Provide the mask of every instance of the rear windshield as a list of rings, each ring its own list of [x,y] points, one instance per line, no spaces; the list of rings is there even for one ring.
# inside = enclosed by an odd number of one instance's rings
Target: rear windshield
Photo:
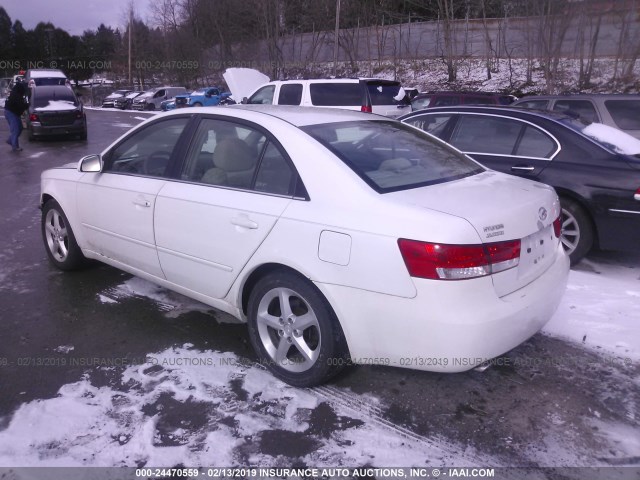
[[[389,121],[366,121],[344,122],[307,126],[301,129],[327,147],[334,153],[375,190],[381,193],[403,190],[450,181],[483,172],[483,168],[468,158],[429,135],[401,123]]]
[[[388,105],[409,104],[410,102],[408,96],[406,96],[399,83],[377,82],[368,81],[367,84],[372,106],[381,105]]]
[[[33,100],[34,108],[40,108],[56,105],[64,106],[64,104],[76,106],[78,105],[77,99],[71,91],[67,88],[60,88],[62,89],[49,90],[43,91],[38,89]]]
[[[312,104],[316,106],[361,106],[363,103],[362,91],[359,83],[310,83],[310,94]]]
[[[36,77],[32,79],[36,86],[53,86],[58,85],[62,86],[66,85],[66,78],[50,77]]]

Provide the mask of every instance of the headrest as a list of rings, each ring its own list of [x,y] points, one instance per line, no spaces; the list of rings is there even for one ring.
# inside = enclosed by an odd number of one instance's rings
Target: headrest
[[[221,140],[216,146],[213,153],[213,159],[214,165],[228,172],[232,172],[248,170],[253,168],[257,160],[257,156],[245,142],[239,139],[232,138]]]

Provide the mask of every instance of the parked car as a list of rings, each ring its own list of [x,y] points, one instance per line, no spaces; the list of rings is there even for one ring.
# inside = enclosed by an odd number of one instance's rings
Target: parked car
[[[114,107],[122,110],[131,109],[133,100],[145,92],[139,91],[135,91],[127,94],[123,96],[114,99]]]
[[[85,257],[98,260],[223,310],[248,323],[250,340],[260,359],[279,379],[299,387],[323,383],[350,361],[450,372],[467,370],[511,349],[537,332],[551,318],[564,292],[570,263],[560,244],[559,201],[553,188],[489,170],[433,137],[407,125],[376,115],[333,109],[240,105],[222,109],[200,108],[180,109],[146,120],[97,155],[86,156],[77,164],[43,172],[41,188],[42,230],[45,249],[53,265],[65,271],[80,266]]]
[[[411,101],[411,110],[413,111],[440,106],[469,105],[508,105],[517,100],[517,97],[511,95],[483,92],[444,92],[436,92],[422,93],[415,96]]]
[[[176,99],[174,98],[172,99],[163,101],[160,106],[161,110],[163,111],[167,111],[172,110],[176,108]]]
[[[131,108],[135,110],[155,110],[160,108],[163,101],[172,99],[177,95],[186,93],[186,89],[183,87],[158,87],[145,92],[134,99]]]
[[[198,89],[189,94],[176,96],[176,108],[210,106],[215,106],[226,103],[231,95],[231,92],[223,92],[217,87],[207,87]]]
[[[396,117],[408,111],[410,104],[409,99],[405,94],[400,82],[380,79],[371,79],[338,78],[328,79],[272,81],[259,87],[242,102],[248,104],[264,104],[317,107],[329,107],[373,113],[392,117]],[[233,94],[233,98],[237,99],[239,95],[234,92],[234,86],[239,82],[233,78],[235,74],[234,69],[228,69],[223,76]]]
[[[36,86],[71,86],[70,82],[66,76],[61,70],[55,69],[28,69],[26,72],[25,79],[30,89]]]
[[[124,97],[133,91],[129,89],[122,89],[120,90],[116,90],[104,98],[102,104],[102,108],[114,108],[116,99]]]
[[[404,117],[402,121],[420,128],[447,142],[489,168],[531,179],[553,186],[559,194],[562,207],[562,242],[574,265],[596,245],[602,249],[631,250],[640,248],[640,141],[616,129],[600,124],[587,125],[563,114],[499,107],[442,107],[415,112]],[[511,207],[507,202],[502,208]]]
[[[87,140],[87,123],[83,107],[71,87],[62,85],[46,85],[31,89],[28,109],[26,119],[29,140],[33,141],[39,138],[66,135],[75,135],[83,140]]]
[[[524,97],[511,106],[529,109],[549,110],[573,114],[588,122],[600,123],[620,129],[640,140],[640,95],[636,94],[578,94],[574,95],[542,96],[534,96]]]

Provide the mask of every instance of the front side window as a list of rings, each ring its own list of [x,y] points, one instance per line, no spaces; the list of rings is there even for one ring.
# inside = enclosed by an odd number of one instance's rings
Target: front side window
[[[623,100],[606,100],[605,105],[617,127],[624,130],[640,130],[640,100],[634,100],[627,99]]]
[[[160,98],[165,96],[165,90],[159,90],[154,96],[154,98]]]
[[[414,188],[431,184],[441,183],[483,172],[483,168],[463,155],[448,147],[432,137],[399,122],[371,120],[373,121],[342,122],[307,126],[301,129],[323,144],[337,156],[376,191],[383,193]]]
[[[554,105],[553,110],[561,112],[573,112],[578,115],[584,120],[591,123],[594,122],[599,122],[599,117],[591,101],[587,100],[557,100]]]
[[[188,121],[186,117],[160,121],[146,127],[134,133],[117,146],[107,157],[105,164],[105,171],[116,173],[125,173],[156,177],[166,177],[168,173],[168,168],[171,157],[181,135]]]
[[[363,101],[363,93],[359,83],[354,82],[352,83],[311,83],[309,87],[312,104],[316,106],[361,106]]]
[[[464,152],[511,155],[514,151],[515,146],[521,131],[523,124],[514,120],[505,118],[481,115],[462,115],[459,120],[453,132],[449,143]]]
[[[275,85],[270,85],[263,87],[256,92],[248,101],[249,104],[272,104],[275,90]]]
[[[280,89],[278,101],[278,105],[299,105],[301,104],[303,88],[302,84],[283,84]]]

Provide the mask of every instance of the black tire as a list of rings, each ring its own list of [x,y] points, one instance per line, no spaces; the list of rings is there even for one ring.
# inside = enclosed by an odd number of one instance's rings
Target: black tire
[[[149,104],[146,106],[146,110],[150,111],[154,111],[155,109],[155,104]]]
[[[77,243],[73,232],[66,216],[58,203],[54,200],[47,201],[42,210],[41,228],[44,245],[48,256],[52,264],[61,270],[68,271],[77,269],[85,265],[86,259]]]
[[[585,210],[575,201],[565,197],[561,197],[562,217],[562,226],[561,241],[566,251],[569,255],[572,266],[577,264],[592,248],[594,241],[594,231],[592,222]]]
[[[198,102],[196,102],[191,106],[196,107],[201,107],[203,106],[202,103]]]
[[[28,138],[29,142],[33,142],[37,140],[35,134],[34,136],[32,128],[29,128],[28,131]]]
[[[84,132],[79,135],[79,139],[82,141],[86,141],[88,137],[86,129]]]
[[[333,310],[324,297],[311,282],[301,276],[289,271],[276,271],[260,279],[250,293],[248,304],[248,328],[251,343],[260,360],[276,377],[293,386],[300,387],[310,387],[324,383],[338,373],[348,362],[348,350],[344,334]],[[295,330],[296,320],[306,322],[310,325]],[[289,306],[290,316],[281,307],[283,297]],[[259,310],[267,313],[258,320]],[[302,354],[301,348],[306,349],[308,357]]]

